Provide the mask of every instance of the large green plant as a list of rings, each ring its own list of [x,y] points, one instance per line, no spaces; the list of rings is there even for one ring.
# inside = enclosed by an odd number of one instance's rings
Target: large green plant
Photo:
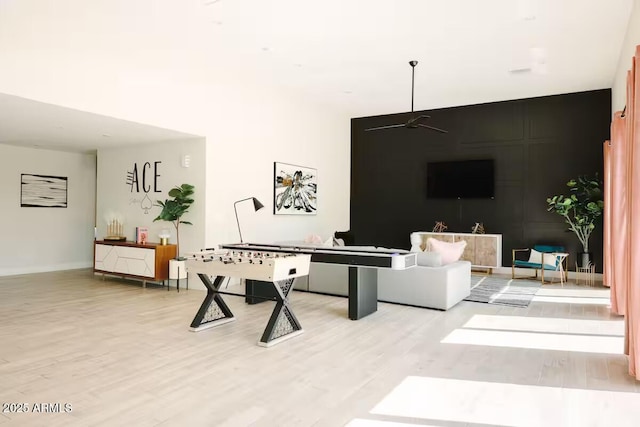
[[[164,202],[159,200],[156,202],[156,206],[162,207],[160,214],[153,220],[156,221],[162,220],[171,222],[174,226],[176,230],[177,256],[179,256],[179,228],[180,224],[187,224],[192,225],[192,223],[181,219],[183,215],[185,215],[190,207],[194,202],[193,196],[194,192],[194,186],[187,184],[182,184],[181,186],[172,188],[167,194],[174,199],[166,199]]]
[[[570,196],[557,195],[547,199],[548,207],[547,211],[552,211],[564,217],[565,221],[569,226],[569,230],[574,232],[582,244],[584,252],[589,252],[589,239],[595,227],[596,220],[603,214],[604,205],[602,188],[602,183],[597,174],[593,177],[583,176],[570,180],[567,184],[570,192]]]

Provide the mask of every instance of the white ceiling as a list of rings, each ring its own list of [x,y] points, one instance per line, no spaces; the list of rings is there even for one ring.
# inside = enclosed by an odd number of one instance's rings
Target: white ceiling
[[[14,50],[50,49],[61,56],[107,57],[110,63],[126,64],[146,60],[144,69],[168,67],[176,63],[192,68],[199,78],[215,73],[222,66],[243,76],[278,85],[352,117],[408,112],[411,99],[411,69],[407,61],[417,59],[415,109],[419,110],[607,88],[611,87],[634,0],[181,0],[57,0],[54,7],[46,0],[0,1],[0,41]],[[105,144],[103,132],[122,141],[155,138],[153,131],[145,135],[137,125],[125,122],[122,129],[97,130],[89,117],[80,118],[76,135],[52,135],[50,131],[66,113],[41,106],[32,113],[24,105],[23,114],[31,114],[10,127],[0,126],[0,141],[25,141],[80,146]],[[23,101],[1,97],[0,118],[14,107],[8,104]],[[44,123],[39,134],[33,127],[38,120]],[[73,126],[71,116],[62,127]],[[526,72],[510,73],[515,69],[532,69]],[[52,114],[49,118],[40,108]]]
[[[208,37],[212,49],[226,57],[234,57],[285,85],[334,106],[341,106],[354,117],[401,112],[410,110],[411,69],[407,61],[417,59],[415,105],[417,110],[573,92],[611,87],[632,6],[632,0],[329,0],[319,1],[283,0],[203,0],[210,26]],[[510,70],[523,68],[546,69],[546,73],[533,72],[512,74]],[[545,53],[533,68],[531,50]]]
[[[0,143],[14,145],[74,152],[92,152],[97,149],[136,144],[154,143],[172,141],[184,141],[198,136],[141,124],[35,101],[0,93]]]

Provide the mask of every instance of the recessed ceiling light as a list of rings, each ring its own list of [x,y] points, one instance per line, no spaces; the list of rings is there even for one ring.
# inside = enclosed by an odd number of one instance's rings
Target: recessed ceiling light
[[[269,51],[270,50],[269,47],[262,47],[262,50],[265,51]]]
[[[102,134],[103,137],[107,137],[107,138],[112,136],[109,134],[103,133],[105,134]]]
[[[343,93],[348,94],[352,94],[352,91],[350,90],[344,90]]]

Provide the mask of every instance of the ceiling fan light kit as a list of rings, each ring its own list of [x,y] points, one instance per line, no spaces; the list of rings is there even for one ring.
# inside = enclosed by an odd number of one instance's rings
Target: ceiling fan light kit
[[[365,129],[365,131],[373,131],[387,129],[398,128],[402,127],[411,129],[422,128],[435,131],[442,133],[448,133],[448,131],[422,123],[425,119],[430,119],[430,115],[424,115],[414,116],[414,99],[415,77],[415,67],[419,62],[415,60],[410,60],[409,64],[412,68],[412,79],[411,102],[411,118],[405,123],[396,124],[374,127]]]

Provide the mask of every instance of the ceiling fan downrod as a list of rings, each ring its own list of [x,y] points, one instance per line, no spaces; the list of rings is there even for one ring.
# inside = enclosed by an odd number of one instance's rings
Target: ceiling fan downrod
[[[418,61],[414,60],[410,61],[409,62],[409,63],[412,68],[412,81],[411,100],[411,113],[415,112],[414,111],[414,81],[415,71],[415,67],[418,63]]]

